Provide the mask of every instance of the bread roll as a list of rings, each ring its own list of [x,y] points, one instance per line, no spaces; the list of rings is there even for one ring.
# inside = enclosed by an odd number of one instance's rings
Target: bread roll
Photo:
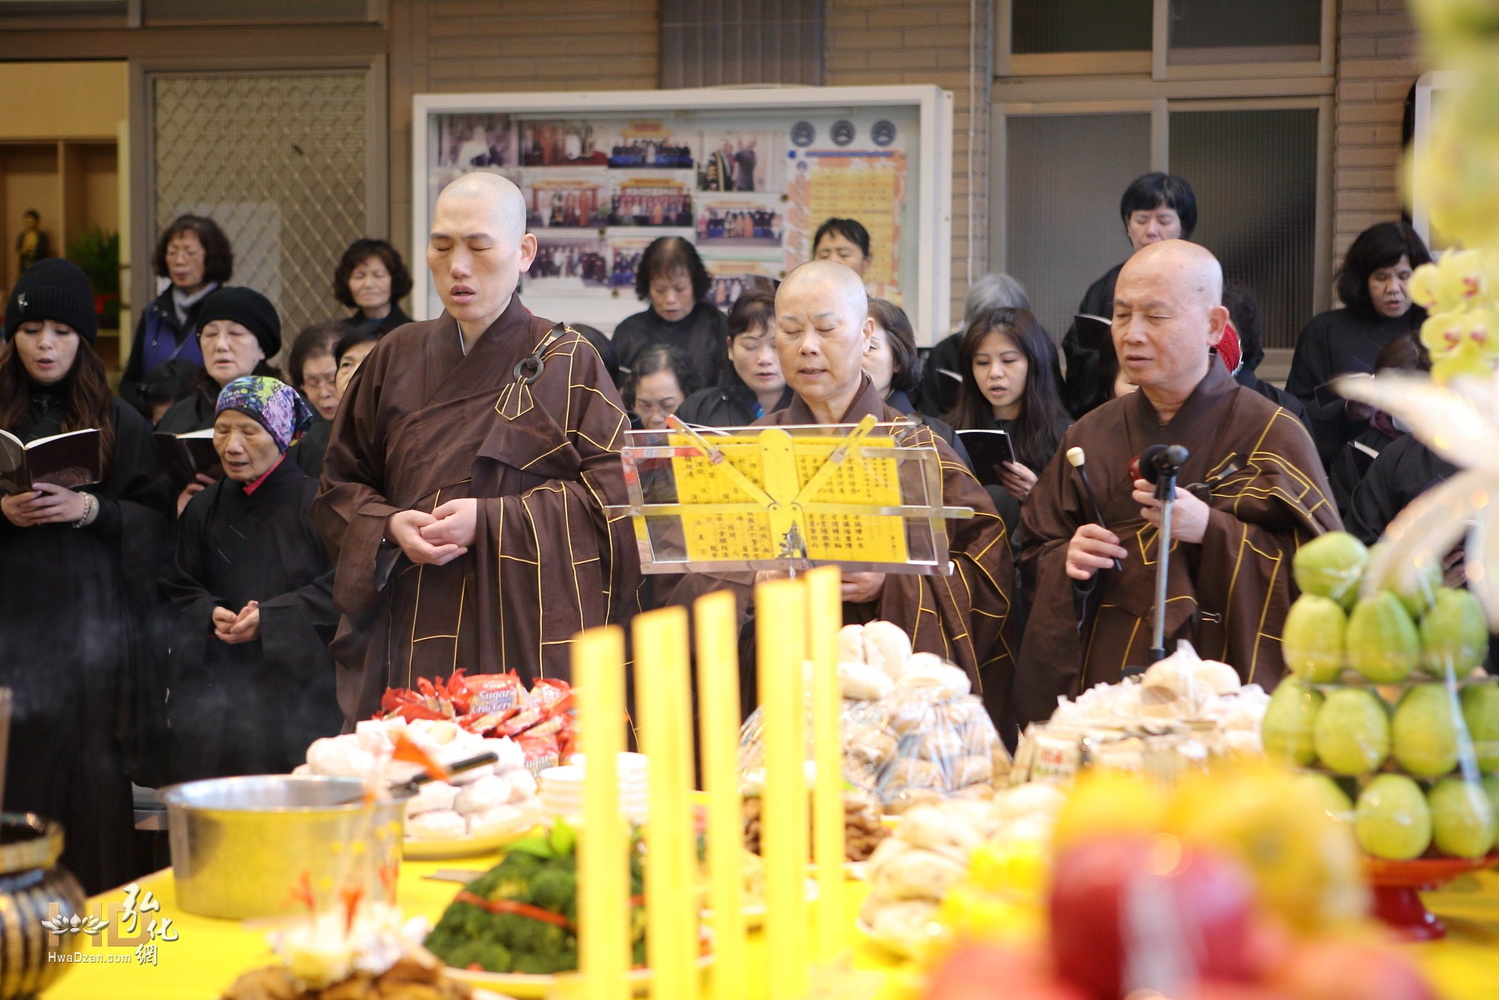
[[[883,803],[885,813],[898,815],[903,814],[920,805],[942,802],[945,798],[943,793],[931,788],[907,787],[890,793]]]
[[[944,776],[940,768],[932,761],[914,757],[906,757],[896,761],[889,774],[886,785],[889,790],[893,791],[905,788],[919,788],[938,789],[944,786]]]
[[[867,663],[865,656],[863,637],[864,626],[860,624],[849,624],[842,627],[838,634],[838,659],[840,663],[847,662]]]
[[[971,693],[971,684],[966,673],[959,668],[943,661],[939,656],[929,653],[912,654],[900,679],[899,688],[908,690],[925,689],[935,686],[939,692],[936,701],[961,697]]]
[[[870,726],[861,726],[852,731],[845,740],[845,756],[874,770],[881,768],[894,756],[897,746],[895,738],[881,728]]]
[[[501,775],[509,782],[511,790],[509,804],[516,804],[528,801],[537,795],[537,782],[534,775],[523,766],[505,770]]]
[[[893,858],[877,871],[871,870],[871,892],[887,900],[922,899],[940,900],[950,887],[967,877],[967,866],[944,854],[918,848],[914,848]]]
[[[478,780],[466,785],[457,793],[454,808],[460,813],[466,815],[486,812],[509,803],[511,795],[511,786],[506,778],[493,774],[487,774]]]
[[[986,754],[974,754],[957,758],[953,763],[950,774],[952,788],[961,788],[979,783],[989,783],[993,776],[993,768],[990,756]]]
[[[898,954],[911,956],[919,953],[925,941],[933,935],[935,921],[939,907],[935,901],[923,899],[891,901],[878,900],[872,895],[862,913],[870,938]]]
[[[838,664],[838,671],[842,696],[845,700],[876,701],[888,695],[894,683],[881,669],[865,663],[843,661]]]
[[[1228,664],[1212,660],[1200,662],[1193,670],[1193,676],[1196,683],[1217,695],[1225,695],[1239,691],[1243,684],[1237,671]]]
[[[940,767],[947,762],[964,755],[967,749],[963,735],[948,726],[938,725],[926,732],[919,745],[918,755],[926,759],[938,763]]]
[[[446,810],[425,813],[408,819],[405,825],[405,835],[407,839],[430,840],[458,839],[467,835],[467,822],[456,811]]]
[[[864,660],[871,665],[879,667],[893,680],[897,680],[903,675],[907,661],[911,654],[911,641],[907,633],[896,624],[886,621],[874,621],[865,625],[863,632]]]
[[[306,762],[316,774],[339,777],[365,777],[374,771],[375,759],[372,754],[359,748],[354,736],[321,738],[316,740],[308,747]]]
[[[966,856],[985,841],[983,832],[970,818],[945,808],[946,803],[942,805],[926,805],[911,809],[902,819],[896,833],[897,838],[922,848],[955,848]]]
[[[504,805],[490,810],[472,815],[467,818],[467,829],[470,836],[524,832],[535,824],[535,814],[530,810]]]
[[[406,801],[406,813],[408,820],[414,817],[428,812],[453,810],[458,790],[449,783],[434,781],[420,786],[416,795]]]

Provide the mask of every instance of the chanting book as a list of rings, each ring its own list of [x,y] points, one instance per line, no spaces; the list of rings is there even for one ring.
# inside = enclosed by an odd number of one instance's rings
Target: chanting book
[[[216,480],[225,477],[222,463],[213,443],[213,428],[178,434],[157,431],[153,436],[167,472],[171,478],[176,490],[196,481],[196,475],[201,474]]]
[[[10,495],[31,492],[35,483],[49,483],[73,489],[98,483],[102,477],[100,446],[100,431],[91,428],[42,437],[25,444],[13,434],[0,429],[0,493]]]
[[[976,477],[983,485],[1001,485],[996,469],[1002,462],[1017,462],[1012,437],[1003,429],[964,429],[956,432],[970,456]]]

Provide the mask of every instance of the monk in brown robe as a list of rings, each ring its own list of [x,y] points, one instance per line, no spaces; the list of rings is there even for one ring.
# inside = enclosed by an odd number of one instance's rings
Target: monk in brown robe
[[[1004,525],[986,491],[945,442],[923,425],[915,430],[915,444],[934,448],[941,457],[943,504],[974,509],[974,518],[946,520],[952,575],[916,575],[845,571],[842,590],[845,623],[886,619],[910,633],[914,650],[936,653],[964,668],[994,718],[1008,717],[1013,660],[1006,631],[1013,571]],[[783,374],[794,396],[790,406],[756,421],[761,425],[855,424],[870,413],[883,422],[901,422],[905,414],[885,404],[861,366],[873,332],[865,290],[857,273],[840,263],[822,261],[803,264],[778,289],[776,346]]]
[[[1290,563],[1299,544],[1341,525],[1314,445],[1300,420],[1260,395],[1237,384],[1211,351],[1223,334],[1228,314],[1221,303],[1221,268],[1211,253],[1199,246],[1175,239],[1145,247],[1124,265],[1115,290],[1112,331],[1121,371],[1140,391],[1114,399],[1084,416],[1068,431],[1023,508],[1022,579],[1034,596],[1014,685],[1021,723],[1049,718],[1060,695],[1074,696],[1092,684],[1118,681],[1126,667],[1149,665],[1161,507],[1150,483],[1129,475],[1130,462],[1152,444],[1181,445],[1190,451],[1174,493],[1165,634],[1168,653],[1185,637],[1201,655],[1236,666],[1243,680],[1272,688],[1284,671],[1278,636],[1295,591]],[[1081,446],[1106,527],[1097,524],[1080,475],[1064,458],[1069,448]]]
[[[343,617],[331,650],[338,665],[339,700],[348,724],[375,713],[386,686],[412,687],[418,677],[445,677],[458,667],[472,674],[515,670],[522,678],[568,675],[569,640],[578,630],[623,619],[633,608],[639,568],[628,520],[606,509],[627,499],[618,451],[629,422],[597,352],[580,334],[529,314],[514,291],[536,255],[536,239],[524,230],[525,204],[515,184],[495,174],[472,173],[455,180],[437,199],[426,256],[445,311],[435,320],[400,326],[374,347],[349,386],[333,426],[314,514],[336,566],[334,600]]]

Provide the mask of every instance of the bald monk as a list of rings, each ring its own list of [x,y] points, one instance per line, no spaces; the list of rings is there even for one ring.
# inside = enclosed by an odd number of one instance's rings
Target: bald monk
[[[387,686],[412,687],[418,677],[445,677],[458,667],[472,674],[514,670],[524,679],[568,675],[568,641],[579,629],[621,620],[633,605],[639,567],[628,522],[605,507],[627,501],[618,452],[629,420],[599,356],[584,337],[528,312],[515,293],[519,276],[531,267],[538,243],[524,228],[525,203],[514,183],[493,173],[470,173],[449,184],[436,201],[427,251],[428,264],[445,309],[438,319],[404,325],[386,336],[367,357],[350,384],[332,429],[314,516],[336,565],[334,600],[343,617],[332,650],[338,666],[338,697],[348,724],[372,715]]]
[[[1149,665],[1160,510],[1152,485],[1129,475],[1129,462],[1153,444],[1182,445],[1190,451],[1174,496],[1165,637],[1168,653],[1185,637],[1204,658],[1222,659],[1236,667],[1244,681],[1272,687],[1283,671],[1278,635],[1295,591],[1289,565],[1298,545],[1325,531],[1341,527],[1314,444],[1300,420],[1261,395],[1238,385],[1213,353],[1227,322],[1219,263],[1208,250],[1179,239],[1144,246],[1122,268],[1114,292],[1112,333],[1121,373],[1140,388],[1088,412],[1069,430],[1023,507],[1022,580],[1034,596],[1016,676],[1016,697],[1022,723],[1049,718],[1061,695],[1073,696],[1092,684],[1118,681],[1125,667]],[[1082,447],[1106,527],[1094,523],[1080,475],[1063,457],[1071,447]]]
[[[897,623],[912,636],[914,650],[938,653],[964,669],[997,723],[1008,718],[1013,661],[1006,631],[1013,572],[1004,525],[985,490],[943,440],[923,426],[916,429],[915,444],[935,448],[941,459],[944,505],[974,508],[973,519],[946,521],[953,574],[937,576],[860,572],[844,574],[842,592],[845,624],[882,619]],[[798,266],[781,285],[776,296],[776,348],[791,397],[789,405],[757,421],[757,425],[855,424],[869,414],[884,422],[902,421],[905,415],[885,403],[861,367],[874,330],[862,281],[857,273],[841,263],[818,261]]]

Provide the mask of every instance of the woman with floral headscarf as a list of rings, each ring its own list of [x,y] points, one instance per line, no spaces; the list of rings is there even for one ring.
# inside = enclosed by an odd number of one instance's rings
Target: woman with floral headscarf
[[[227,476],[191,498],[179,520],[175,563],[162,586],[179,613],[169,663],[173,780],[288,771],[301,762],[310,741],[339,732],[342,718],[334,694],[334,665],[326,648],[339,619],[331,596],[332,566],[308,513],[318,487],[285,452],[311,418],[311,410],[294,388],[268,376],[247,376],[226,383],[217,400],[213,440]]]

